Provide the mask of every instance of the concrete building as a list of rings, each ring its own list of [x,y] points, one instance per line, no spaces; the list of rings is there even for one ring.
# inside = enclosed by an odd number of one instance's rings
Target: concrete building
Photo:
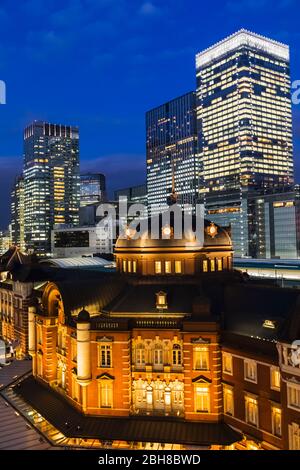
[[[111,224],[107,223],[106,225],[101,225],[72,228],[61,228],[53,230],[51,236],[51,252],[54,257],[63,258],[88,256],[99,255],[106,253],[113,253],[113,249],[115,241]]]

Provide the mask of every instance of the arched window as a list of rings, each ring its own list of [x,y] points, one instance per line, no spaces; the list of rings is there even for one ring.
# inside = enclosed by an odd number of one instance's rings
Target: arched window
[[[173,345],[172,356],[172,362],[174,366],[180,366],[182,362],[182,358],[181,347],[179,344],[175,344]]]

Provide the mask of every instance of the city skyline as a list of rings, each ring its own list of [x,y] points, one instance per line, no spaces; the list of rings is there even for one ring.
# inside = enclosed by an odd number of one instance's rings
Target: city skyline
[[[64,54],[60,48],[64,45],[64,52],[74,50],[71,34],[78,24],[79,1],[74,5],[72,11],[77,20],[70,29],[63,27],[63,10],[59,10],[55,2],[48,7],[36,1],[34,14],[25,28],[34,30],[39,17],[49,9],[49,19],[42,25],[49,34],[27,34],[29,43],[26,56],[33,69],[20,81],[16,82],[16,67],[11,61],[18,62],[15,56],[0,54],[1,64],[1,77],[7,84],[7,104],[0,107],[1,137],[0,156],[1,170],[0,200],[1,228],[5,228],[9,220],[9,207],[7,203],[16,171],[21,169],[22,130],[33,118],[79,126],[81,134],[81,171],[105,171],[110,191],[122,186],[125,169],[128,186],[144,182],[145,175],[145,148],[144,115],[146,111],[188,91],[195,88],[195,54],[233,33],[242,27],[289,44],[291,49],[291,69],[292,81],[297,80],[296,72],[299,64],[296,45],[298,36],[296,21],[293,14],[293,2],[278,2],[273,8],[267,27],[263,22],[263,12],[268,10],[268,0],[255,5],[250,2],[243,2],[244,10],[232,1],[216,8],[213,15],[207,6],[201,13],[206,15],[206,21],[199,23],[197,12],[201,8],[194,3],[195,15],[189,16],[189,22],[184,24],[179,38],[175,38],[176,27],[188,14],[184,9],[183,2],[177,2],[174,7],[167,1],[163,6],[158,2],[132,2],[131,8],[121,8],[121,2],[117,2],[119,15],[117,20],[107,19],[106,26],[113,30],[114,22],[131,13],[132,19],[126,30],[123,25],[110,42],[111,54],[102,52],[97,55],[98,67],[91,68],[91,60],[97,56],[93,48],[88,57],[83,54],[87,45],[86,29],[79,35],[82,40],[78,61],[90,72],[88,76],[79,70],[73,78],[68,75],[64,78],[65,67],[74,62],[74,53],[64,60]],[[299,150],[299,126],[300,112],[299,105],[293,107],[296,181],[299,180],[299,166],[296,161]],[[5,27],[0,34],[6,34],[4,45],[10,36],[6,29],[13,12],[6,1],[2,3],[1,18],[6,17]],[[59,70],[60,87],[56,86],[56,78],[43,58],[43,53],[50,56]],[[122,65],[122,87],[117,87],[117,68]],[[32,80],[32,75],[37,69],[43,78],[42,83]],[[126,51],[118,52],[126,37],[128,42]],[[88,23],[92,19],[86,14],[79,21]],[[20,7],[15,11],[17,24],[21,14]],[[157,38],[152,37],[151,32],[154,27],[159,33]],[[60,89],[69,90],[63,100]],[[17,34],[12,43],[16,46],[20,38]],[[108,14],[112,15],[114,8],[110,5]],[[225,13],[227,22],[225,27],[222,21]],[[40,94],[46,84],[47,94]],[[99,40],[103,32],[99,25]],[[163,40],[169,35],[170,41]],[[119,138],[113,139],[116,132]]]

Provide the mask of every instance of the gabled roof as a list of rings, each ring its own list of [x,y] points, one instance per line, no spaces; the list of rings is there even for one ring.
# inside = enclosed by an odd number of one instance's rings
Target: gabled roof
[[[7,252],[3,254],[0,258],[0,271],[12,271],[16,266],[28,264],[30,263],[32,259],[31,256],[26,255],[21,252],[18,247],[14,246],[11,246]]]

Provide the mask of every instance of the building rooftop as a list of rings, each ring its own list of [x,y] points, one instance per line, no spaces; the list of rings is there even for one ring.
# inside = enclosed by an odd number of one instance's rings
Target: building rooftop
[[[237,48],[244,45],[247,45],[254,48],[262,50],[281,59],[288,61],[289,59],[289,46],[282,43],[244,29],[241,30],[231,35],[196,55],[196,67],[197,69],[208,64],[208,63]]]
[[[68,268],[94,268],[110,266],[111,267],[113,263],[105,259],[97,257],[76,257],[72,258],[56,258],[44,260],[40,260],[40,264],[44,264],[48,266],[59,267],[67,269]]]

